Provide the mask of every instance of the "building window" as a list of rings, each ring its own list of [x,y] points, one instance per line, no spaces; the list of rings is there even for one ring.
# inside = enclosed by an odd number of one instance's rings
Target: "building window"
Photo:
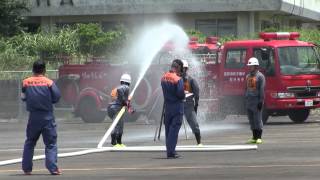
[[[237,25],[236,27],[237,21],[235,20],[218,20],[218,34],[216,34],[220,37],[225,36],[229,36],[231,35],[236,36],[237,32]]]
[[[36,3],[37,1],[37,6],[40,6],[41,5],[41,1],[46,1],[47,6],[50,6],[51,4],[50,0],[37,0]]]
[[[61,0],[60,5],[72,5],[73,6],[74,5],[73,0]]]
[[[208,36],[220,36],[218,37],[225,36],[232,36],[230,35],[236,36],[237,32],[237,21],[234,19],[211,19],[207,20],[196,20],[196,29],[201,32]]]
[[[133,26],[130,22],[124,21],[105,21],[101,22],[101,24],[102,30],[106,32],[109,31],[125,30],[129,30],[133,28]]]
[[[22,26],[24,30],[25,31],[30,33],[34,33],[38,32],[39,28],[40,28],[40,24],[36,23],[26,23],[22,24]]]
[[[261,30],[270,29],[268,28],[280,29],[280,24],[279,23],[275,23],[274,21],[274,23],[270,21],[264,20],[262,20],[261,23]]]
[[[110,21],[106,22],[102,22],[102,25],[101,23],[103,31],[106,31],[104,32],[109,31],[115,30],[117,26],[119,23],[113,21]]]
[[[196,20],[196,29],[201,32],[207,35],[208,36],[217,36],[217,20]]]
[[[56,27],[59,29],[70,27],[74,26],[78,23],[74,22],[58,22],[60,23],[56,23]]]

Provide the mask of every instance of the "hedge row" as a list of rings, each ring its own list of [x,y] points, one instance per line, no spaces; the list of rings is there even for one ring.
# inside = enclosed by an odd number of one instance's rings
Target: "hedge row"
[[[108,59],[112,59],[114,52],[123,48],[125,43],[130,39],[131,34],[126,29],[121,26],[117,27],[115,30],[104,32],[99,24],[78,24],[72,27],[67,27],[52,33],[47,33],[41,32],[33,34],[21,32],[21,34],[8,38],[0,37],[0,68],[2,71],[7,70],[29,70],[31,65],[34,60],[40,58],[40,57],[49,59],[63,56],[74,57],[74,59],[84,59],[90,56],[100,57],[102,56]],[[301,33],[300,40],[320,44],[320,30],[304,29],[290,29],[288,28],[281,31],[297,31]],[[258,38],[257,34],[244,37],[236,37],[234,36],[220,37],[219,41],[222,43],[233,40],[242,39],[251,39]],[[189,36],[197,36],[201,43],[205,40],[205,35],[198,31],[194,30],[188,30],[186,31]],[[264,31],[274,31],[274,29],[268,29]],[[56,68],[58,66],[52,66],[52,68]]]

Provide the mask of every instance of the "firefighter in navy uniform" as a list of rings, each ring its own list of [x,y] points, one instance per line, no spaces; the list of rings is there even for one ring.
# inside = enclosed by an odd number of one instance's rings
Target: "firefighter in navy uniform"
[[[184,113],[185,117],[195,136],[198,145],[202,147],[201,141],[201,137],[199,125],[197,121],[196,115],[198,107],[199,97],[199,88],[198,84],[194,78],[187,74],[187,73],[189,66],[187,61],[183,59],[183,73],[182,77],[184,82],[184,90],[186,94],[190,93],[194,94],[186,98],[186,100],[184,104]]]
[[[247,113],[250,125],[252,132],[252,138],[248,140],[248,143],[259,144],[263,143],[262,142],[262,133],[263,129],[262,114],[262,110],[264,102],[265,77],[262,73],[258,71],[259,63],[258,59],[254,57],[253,57],[249,59],[247,66],[249,66],[250,71],[246,78],[246,93],[245,91],[246,103]]]
[[[129,95],[131,80],[131,76],[128,74],[123,74],[120,79],[120,86],[117,87],[113,89],[111,93],[112,101],[109,105],[108,108],[108,116],[113,120],[120,111],[123,106],[127,106],[129,114],[134,112],[134,111],[130,104]],[[125,146],[122,142],[123,129],[124,125],[124,120],[125,119],[121,118],[111,134],[111,144],[116,147],[125,147]]]
[[[184,88],[183,83],[183,79],[180,77],[182,73],[183,66],[183,62],[179,59],[175,59],[172,63],[171,70],[163,75],[161,79],[161,84],[164,98],[165,114],[164,122],[165,126],[166,147],[167,153],[167,159],[173,159],[181,157],[176,153],[175,149],[177,144],[179,131],[182,123],[183,117],[183,110],[184,112],[183,105],[184,107],[183,101],[185,98]]]
[[[44,76],[46,71],[46,67],[44,62],[40,60],[33,63],[33,76],[30,77],[24,80],[23,81],[21,96],[22,100],[26,102],[26,107],[29,112],[29,117],[26,132],[26,138],[24,146],[22,164],[22,169],[26,175],[31,175],[33,165],[32,161],[35,147],[38,139],[42,135],[45,146],[45,161],[46,167],[52,175],[60,175],[61,173],[57,165],[57,138],[56,125],[55,118],[53,112],[53,104],[58,102],[60,98],[60,92],[59,90],[53,81]]]

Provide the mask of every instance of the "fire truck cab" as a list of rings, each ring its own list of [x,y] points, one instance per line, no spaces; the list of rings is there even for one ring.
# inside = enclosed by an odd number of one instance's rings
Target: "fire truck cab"
[[[220,109],[226,114],[235,113],[245,113],[244,96],[246,76],[248,72],[247,62],[250,57],[255,57],[259,60],[260,70],[266,77],[265,100],[263,111],[263,120],[265,124],[270,116],[288,115],[293,122],[298,123],[302,123],[308,118],[311,109],[320,108],[320,72],[319,55],[316,50],[314,44],[297,40],[299,33],[293,32],[291,33],[260,33],[260,40],[249,40],[233,41],[225,43],[220,52],[219,58],[221,62],[219,70],[219,82],[218,86]]]

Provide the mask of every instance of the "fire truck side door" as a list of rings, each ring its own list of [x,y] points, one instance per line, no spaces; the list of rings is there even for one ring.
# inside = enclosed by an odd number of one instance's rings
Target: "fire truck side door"
[[[259,61],[260,66],[260,70],[267,76],[274,76],[275,74],[275,68],[274,53],[274,49],[270,47],[254,47],[253,50],[253,56],[257,58]]]
[[[221,90],[222,90],[224,95],[242,95],[244,90],[244,84],[246,73],[246,61],[248,58],[248,52],[247,54],[248,49],[244,48],[234,48],[236,49],[231,48],[226,50],[225,61],[224,65],[223,63],[224,68],[222,84]]]

